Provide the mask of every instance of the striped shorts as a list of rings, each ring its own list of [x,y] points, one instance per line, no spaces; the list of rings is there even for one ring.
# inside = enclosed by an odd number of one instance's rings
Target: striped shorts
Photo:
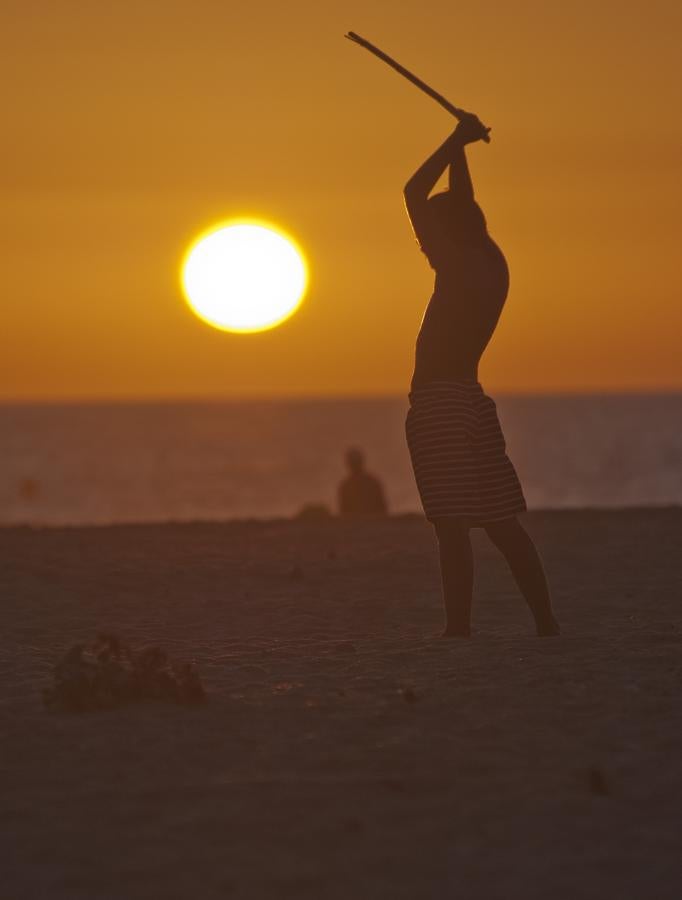
[[[435,381],[414,389],[409,395],[410,405],[405,425],[407,442],[421,502],[427,519],[461,516],[467,518],[471,525],[479,525],[512,517],[526,510],[525,498],[516,472],[506,453],[506,446],[494,401],[484,393],[480,384],[473,380]]]

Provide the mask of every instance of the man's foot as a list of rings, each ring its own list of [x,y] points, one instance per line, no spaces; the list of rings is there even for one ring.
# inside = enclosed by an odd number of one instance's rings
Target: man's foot
[[[440,636],[443,638],[467,638],[471,637],[470,629],[463,629],[447,628],[447,626]]]
[[[552,619],[545,623],[536,623],[537,631],[537,635],[541,637],[556,636],[561,635],[561,630],[558,622],[553,616]]]

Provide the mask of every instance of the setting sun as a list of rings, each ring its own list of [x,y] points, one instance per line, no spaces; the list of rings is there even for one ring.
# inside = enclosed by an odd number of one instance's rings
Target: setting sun
[[[302,253],[292,239],[274,226],[252,222],[239,221],[216,226],[203,234],[190,246],[182,265],[182,284],[187,301],[195,314],[205,322],[219,329],[240,333],[261,331],[275,327],[291,316],[301,303],[307,284],[307,266]]]

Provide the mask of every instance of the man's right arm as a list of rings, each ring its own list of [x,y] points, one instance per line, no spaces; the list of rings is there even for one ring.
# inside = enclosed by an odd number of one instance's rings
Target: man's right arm
[[[429,216],[427,204],[428,196],[440,177],[452,160],[455,144],[454,132],[438,147],[410,178],[406,184],[403,192],[406,209],[414,232],[418,242],[423,246],[428,239]]]

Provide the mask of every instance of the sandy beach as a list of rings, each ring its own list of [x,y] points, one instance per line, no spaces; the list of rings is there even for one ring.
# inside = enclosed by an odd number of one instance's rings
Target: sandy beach
[[[286,521],[61,529],[6,528],[0,531],[2,778],[3,895],[12,900],[137,900],[143,898],[411,898],[555,898],[678,898],[682,889],[680,846],[682,775],[682,572],[680,565],[682,509],[531,513],[526,521],[545,558],[564,635],[541,641],[503,563],[481,533],[474,533],[478,568],[472,641],[443,642],[436,549],[430,527],[416,515],[366,523]],[[48,713],[41,704],[54,665],[72,643],[90,640],[101,630],[116,632],[133,645],[160,643],[179,659],[196,660],[209,697],[199,709],[153,704],[82,715]]]

